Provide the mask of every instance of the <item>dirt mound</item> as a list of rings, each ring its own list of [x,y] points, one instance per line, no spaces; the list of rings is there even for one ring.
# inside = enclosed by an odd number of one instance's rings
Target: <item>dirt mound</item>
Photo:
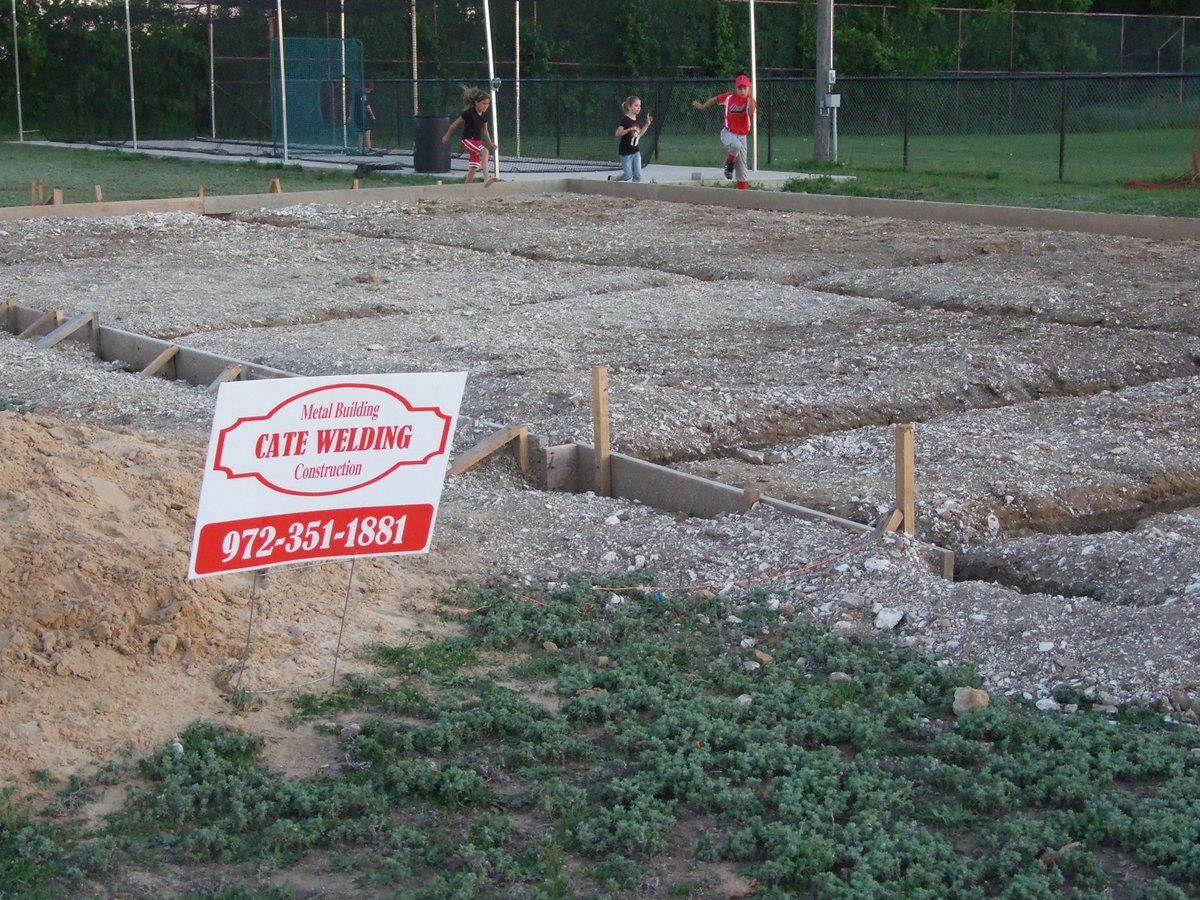
[[[38,769],[71,770],[111,756],[122,747],[144,752],[196,718],[226,716],[232,711],[227,697],[240,671],[243,689],[275,689],[330,675],[346,593],[346,566],[329,566],[277,571],[255,586],[251,575],[188,582],[186,575],[204,449],[172,438],[6,412],[0,414],[0,524],[4,532],[0,561],[0,651],[0,768],[21,778]],[[339,672],[355,668],[350,649],[377,636],[396,616],[375,614],[358,604],[344,635]],[[380,596],[383,574],[378,567],[358,567],[355,596]],[[252,595],[256,610],[247,669],[243,670]]]

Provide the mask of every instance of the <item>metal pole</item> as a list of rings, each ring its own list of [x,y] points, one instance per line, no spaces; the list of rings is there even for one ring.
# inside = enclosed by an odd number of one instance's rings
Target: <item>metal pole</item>
[[[749,7],[750,43],[751,67],[751,94],[757,104],[757,96],[756,36],[755,0],[750,0]],[[758,166],[758,118],[756,114],[752,120],[753,140],[751,168],[757,172]]]
[[[411,32],[411,62],[412,82],[413,116],[419,115],[418,76],[418,55],[417,32],[417,11],[416,0],[411,0],[410,24]]]
[[[282,134],[283,160],[286,164],[289,158],[288,151],[288,135],[286,89],[284,53],[284,39],[282,15],[282,0],[276,0],[276,10],[278,29],[278,45]]]
[[[520,96],[521,85],[520,62],[520,0],[515,0],[515,126],[515,138],[516,142],[515,153],[518,159],[521,155],[520,130],[521,117]]]
[[[129,0],[125,0],[125,8],[129,86],[132,138],[132,145],[134,150],[138,149],[137,138],[136,113],[133,73],[133,65]]]
[[[341,102],[340,115],[342,127],[343,150],[348,149],[348,129],[346,112],[347,108],[347,78],[346,55],[345,8],[344,0],[340,0],[340,62],[341,66],[340,77]]]
[[[336,687],[336,673],[346,618],[357,557],[353,557],[351,562],[351,566],[349,571],[344,605],[339,632],[335,649],[334,661],[331,678],[331,687]]]
[[[235,685],[235,692],[240,692],[242,675],[248,661],[255,608],[255,601],[257,586],[261,578],[265,578],[265,570],[256,570],[252,577],[252,586],[249,607],[249,616],[246,640],[241,664]]]
[[[492,93],[491,113],[492,123],[492,140],[498,146],[498,130],[497,101],[498,85],[495,76],[492,43],[492,36],[490,20],[490,7],[489,0],[484,0],[484,13],[489,82]],[[499,179],[500,167],[498,149],[494,154],[494,177]]]
[[[20,81],[19,58],[16,0],[12,0],[13,55],[15,74],[15,85],[18,133],[20,142],[24,141]]]
[[[210,111],[210,136],[214,141],[216,137],[215,126],[215,71],[214,56],[215,52],[213,19],[212,12],[212,4],[208,3],[207,23],[209,59],[209,89]]]
[[[838,127],[837,123],[838,107],[834,106],[831,110],[832,142],[832,162],[837,165],[838,159]]]

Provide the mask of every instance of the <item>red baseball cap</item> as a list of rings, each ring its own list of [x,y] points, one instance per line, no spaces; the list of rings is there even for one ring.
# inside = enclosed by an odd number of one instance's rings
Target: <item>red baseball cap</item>
[[[751,84],[749,77],[743,74],[738,76],[735,80],[735,86],[739,87],[742,86],[750,86]]]

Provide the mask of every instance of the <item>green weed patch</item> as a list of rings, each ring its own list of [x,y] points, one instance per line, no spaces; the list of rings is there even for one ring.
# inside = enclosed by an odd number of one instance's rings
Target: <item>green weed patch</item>
[[[104,885],[126,865],[242,872],[246,891],[258,890],[263,871],[282,872],[319,851],[332,872],[352,873],[363,892],[405,898],[705,896],[719,867],[755,883],[755,897],[1182,898],[1200,891],[1200,736],[1145,710],[1095,715],[1082,695],[1077,714],[1049,714],[999,701],[958,719],[951,712],[955,687],[979,684],[973,672],[945,667],[889,642],[844,640],[803,621],[784,620],[766,599],[650,595],[627,583],[595,584],[583,577],[549,596],[527,597],[500,586],[450,598],[449,606],[474,609],[464,636],[419,646],[370,648],[376,675],[344,677],[335,696],[300,698],[295,717],[341,736],[337,762],[318,776],[290,781],[263,766],[261,738],[198,721],[181,736],[182,754],[167,745],[142,762],[124,808],[90,829],[3,807],[0,870],[34,891],[62,885]],[[521,685],[533,681],[555,701],[543,704]]]

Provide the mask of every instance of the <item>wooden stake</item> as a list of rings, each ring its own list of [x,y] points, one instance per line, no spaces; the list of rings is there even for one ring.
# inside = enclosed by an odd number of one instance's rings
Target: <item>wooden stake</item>
[[[899,509],[893,509],[889,513],[885,513],[876,523],[875,527],[869,533],[868,537],[872,540],[876,540],[886,533],[896,531],[904,521],[903,515]]]
[[[216,393],[222,383],[229,382],[238,379],[243,370],[243,366],[237,363],[233,363],[226,367],[208,387],[209,393]]]
[[[103,199],[101,186],[97,184],[94,186],[95,198],[97,202],[102,202]]]
[[[0,304],[0,312],[3,312],[3,326],[7,331],[15,333],[17,325],[17,315],[16,308],[18,304],[15,297],[9,297]]]
[[[40,201],[38,199],[37,184],[37,180],[35,179],[30,182],[30,206],[40,205]]]
[[[141,374],[145,376],[153,376],[162,370],[177,356],[180,348],[176,344],[171,344],[153,359],[146,367],[141,370]]]
[[[94,347],[96,340],[96,330],[98,323],[96,311],[91,311],[76,316],[35,341],[35,346],[41,349],[47,349],[55,346],[85,328],[89,329],[89,345]]]
[[[595,494],[606,497],[611,495],[611,453],[608,390],[608,369],[604,366],[595,366],[592,371],[592,392],[595,476]]]
[[[354,190],[359,190],[360,186],[360,182],[359,179],[353,179],[351,189]]]
[[[915,534],[915,494],[914,433],[912,424],[896,426],[895,435],[896,480],[896,507],[903,517],[903,527],[906,534]]]
[[[200,198],[204,198],[205,194],[203,185],[202,184],[197,187],[196,196]]]
[[[282,193],[282,190],[279,178],[274,178],[271,182],[269,188],[268,193]]]
[[[49,205],[61,206],[64,202],[63,197],[63,193],[61,189],[53,189],[51,200],[49,201]]]

